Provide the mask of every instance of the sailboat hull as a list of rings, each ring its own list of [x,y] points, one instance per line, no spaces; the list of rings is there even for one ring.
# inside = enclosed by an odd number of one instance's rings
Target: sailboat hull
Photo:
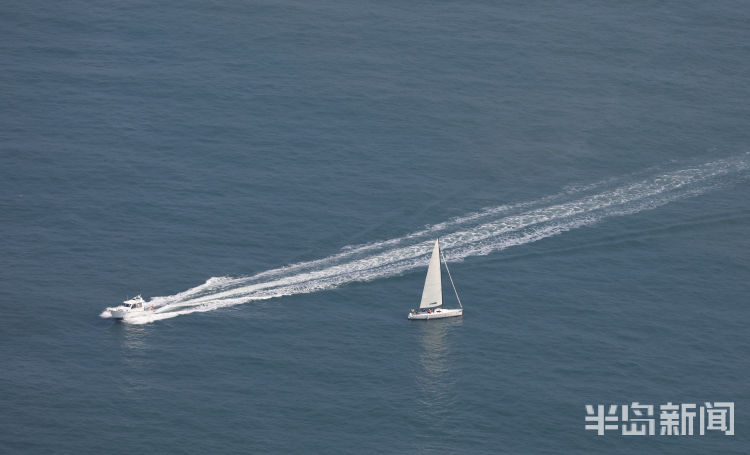
[[[439,308],[430,313],[428,312],[412,312],[408,314],[408,319],[413,320],[424,320],[445,318],[462,316],[463,311],[462,308],[448,309],[443,308]]]

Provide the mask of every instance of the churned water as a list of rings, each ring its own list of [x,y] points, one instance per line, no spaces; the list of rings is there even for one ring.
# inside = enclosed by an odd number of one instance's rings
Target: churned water
[[[750,291],[750,46],[750,8],[743,3],[670,2],[615,5],[596,2],[224,2],[9,2],[0,8],[0,275],[0,453],[747,453]],[[634,403],[735,402],[735,436],[711,430],[704,436],[623,436],[584,429],[585,405]],[[439,236],[465,309],[461,319],[410,323],[405,316],[419,301],[432,243]],[[142,293],[154,311],[115,323],[105,308]],[[446,286],[447,305],[456,304]]]

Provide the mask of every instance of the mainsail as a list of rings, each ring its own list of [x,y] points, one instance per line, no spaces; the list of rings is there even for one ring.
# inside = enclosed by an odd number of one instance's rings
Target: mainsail
[[[437,307],[442,305],[442,286],[441,277],[440,254],[439,240],[436,240],[430,260],[426,277],[420,305],[420,308],[430,308]]]

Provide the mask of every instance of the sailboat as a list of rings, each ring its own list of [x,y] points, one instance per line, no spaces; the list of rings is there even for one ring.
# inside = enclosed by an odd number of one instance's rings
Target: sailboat
[[[462,316],[463,309],[449,270],[446,262],[440,248],[439,239],[437,239],[435,243],[429,264],[419,309],[412,309],[408,315],[408,319],[433,319]],[[459,308],[443,308],[442,281],[441,258],[448,274],[449,278],[459,304]]]

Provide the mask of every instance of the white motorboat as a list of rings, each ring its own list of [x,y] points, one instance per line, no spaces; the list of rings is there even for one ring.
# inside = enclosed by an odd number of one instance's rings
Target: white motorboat
[[[462,316],[463,311],[461,302],[452,279],[447,263],[444,258],[441,251],[438,238],[435,243],[429,264],[419,309],[412,309],[408,315],[408,319],[417,320],[423,320]],[[442,282],[441,259],[446,268],[452,286],[457,298],[459,308],[442,308],[443,303]]]
[[[115,319],[123,319],[127,314],[140,313],[147,311],[153,311],[153,305],[150,308],[146,307],[146,303],[140,294],[135,297],[125,301],[119,306],[106,308],[106,310],[110,312],[111,317]]]

